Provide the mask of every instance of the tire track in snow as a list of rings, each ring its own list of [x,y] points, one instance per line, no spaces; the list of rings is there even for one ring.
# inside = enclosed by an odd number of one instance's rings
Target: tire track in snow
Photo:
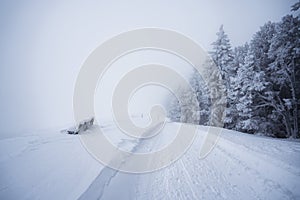
[[[221,137],[213,151],[204,159],[199,159],[199,147],[205,137],[204,131],[199,131],[197,137],[189,151],[178,160],[167,167],[154,172],[140,175],[123,175],[120,173],[111,178],[106,187],[113,186],[109,192],[113,191],[118,192],[116,186],[122,186],[132,184],[133,194],[135,199],[206,199],[253,199],[295,199],[299,198],[298,193],[295,189],[289,188],[288,181],[296,181],[299,176],[297,164],[290,167],[279,159],[271,159],[270,154],[270,150],[265,150],[266,147],[259,148],[261,144],[268,142],[265,138],[249,137],[242,134],[230,134]],[[277,141],[271,144],[271,146],[281,150],[281,147],[276,147]],[[136,148],[143,146],[143,141],[140,141]],[[294,146],[287,150],[294,151]],[[296,147],[299,145],[291,143]],[[110,184],[114,181],[114,185]],[[275,175],[273,173],[280,173]]]
[[[87,199],[91,200],[96,199],[101,199],[108,188],[113,179],[118,175],[122,174],[121,176],[125,174],[128,176],[132,175],[133,176],[138,176],[136,175],[118,171],[120,170],[113,169],[108,166],[107,166],[102,169],[100,173],[97,177],[91,184],[85,192],[81,195],[79,199],[83,200]],[[141,145],[143,145],[143,140],[145,139],[139,139],[138,143],[135,145],[131,151],[132,153],[136,152]],[[130,155],[126,157],[125,157],[121,164],[119,168],[121,168],[121,165],[126,163],[125,162],[132,156]],[[154,131],[156,128],[161,126],[161,124],[158,124],[149,130],[150,131]],[[122,181],[119,181],[118,185],[122,184]],[[147,131],[143,134],[147,135],[148,133]],[[128,140],[128,142],[133,142],[132,140]],[[122,140],[122,144],[126,141]]]
[[[244,161],[241,158],[234,156],[234,154],[227,151],[228,149],[225,148],[220,145],[216,148],[221,154],[225,154],[226,157],[236,164],[239,168],[237,167],[235,171],[235,172],[242,173],[240,167],[242,167],[243,172],[244,171],[243,175],[248,174],[248,178],[255,179],[256,184],[252,186],[250,186],[250,187],[254,194],[258,193],[258,191],[257,187],[264,187],[264,190],[268,190],[260,195],[265,195],[270,193],[272,190],[276,189],[276,192],[281,191],[281,194],[284,194],[286,197],[286,199],[296,199],[291,191],[278,183],[270,179],[264,174],[260,171],[256,169],[255,170],[255,166],[247,164],[248,163]],[[259,157],[255,157],[255,155],[251,155],[254,153],[252,152],[247,152],[243,154],[248,156],[248,160],[255,160],[256,158],[256,164],[261,164],[268,165],[270,166],[265,169],[279,168],[276,166],[268,164],[265,160],[260,159]],[[239,148],[238,151],[244,151],[243,149]],[[285,172],[282,170],[277,170],[275,171],[280,171]],[[231,141],[227,141],[225,142],[229,142]],[[257,184],[258,182],[260,185]],[[252,187],[255,186],[256,188]],[[230,151],[233,152],[235,151]]]

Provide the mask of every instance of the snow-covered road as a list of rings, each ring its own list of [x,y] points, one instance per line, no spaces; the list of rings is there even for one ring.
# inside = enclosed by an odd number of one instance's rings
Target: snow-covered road
[[[216,146],[210,154],[204,159],[198,158],[202,143],[206,135],[206,127],[199,127],[198,133],[196,139],[191,147],[183,157],[173,164],[161,170],[150,173],[142,174],[132,174],[120,172],[105,167],[86,192],[81,197],[81,199],[176,199],[300,199],[300,192],[298,189],[300,185],[300,143],[255,136],[224,130]],[[163,142],[167,137],[158,137],[155,142],[149,143],[144,139],[136,147],[143,149],[155,149],[156,145]],[[168,124],[166,128],[169,131],[174,131],[179,124]]]
[[[188,151],[176,162],[160,170],[143,174],[131,174],[118,171],[105,167],[94,160],[81,145],[79,137],[57,133],[6,139],[0,140],[0,170],[1,175],[0,192],[0,199],[136,199],[245,199],[300,199],[300,141],[283,140],[245,134],[233,131],[223,130],[216,146],[204,160],[199,158],[200,150],[206,134],[207,127],[199,127],[194,142]],[[174,135],[180,124],[174,123],[168,123],[164,131],[152,140],[136,140],[124,139],[114,142],[126,149],[132,149],[136,152],[144,152],[155,151],[162,148],[174,139]],[[117,130],[110,126],[103,127],[109,135]],[[113,141],[115,136],[111,136]]]

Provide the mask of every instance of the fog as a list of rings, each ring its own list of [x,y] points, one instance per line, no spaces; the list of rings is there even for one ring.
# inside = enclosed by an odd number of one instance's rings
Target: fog
[[[41,1],[1,1],[0,6],[0,42],[1,61],[0,72],[0,95],[1,99],[0,110],[1,129],[0,134],[4,135],[11,132],[18,132],[67,126],[73,123],[73,114],[72,101],[75,82],[81,66],[92,51],[103,42],[117,34],[134,29],[146,27],[158,27],[177,31],[191,38],[201,45],[206,51],[210,50],[210,45],[216,38],[215,34],[222,23],[234,47],[250,40],[252,35],[267,21],[278,21],[283,16],[289,13],[291,5],[297,1],[279,0],[258,0],[246,1],[232,0],[224,1],[220,0],[202,1],[156,1],[49,1],[45,3]],[[155,62],[172,66],[181,73],[187,75],[188,65],[175,56],[167,55],[163,53],[147,52],[143,54],[137,52],[115,63],[106,78],[105,86],[107,93],[101,94],[96,91],[95,98],[97,116],[110,115],[110,110],[108,106],[112,87],[125,72],[144,63]],[[158,102],[162,102],[165,97],[165,91],[160,88],[151,87],[137,93],[130,105],[130,109],[133,113],[146,112],[151,104]]]

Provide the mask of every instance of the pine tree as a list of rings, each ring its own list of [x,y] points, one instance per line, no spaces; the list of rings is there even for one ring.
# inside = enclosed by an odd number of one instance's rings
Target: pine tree
[[[246,43],[244,46],[236,47],[233,52],[234,58],[233,56],[232,67],[234,70],[230,78],[230,85],[229,90],[227,94],[228,101],[230,106],[227,108],[225,122],[227,126],[226,127],[230,129],[237,129],[236,126],[239,122],[239,118],[238,111],[236,106],[239,100],[240,94],[240,85],[239,80],[237,74],[238,69],[245,63],[245,58],[247,54],[249,47],[250,46]]]
[[[181,112],[180,105],[178,100],[175,96],[171,95],[173,96],[169,96],[167,100],[169,102],[165,103],[167,104],[167,115],[170,120],[174,122],[180,122]]]
[[[204,78],[207,82],[206,84],[209,97],[209,103],[210,107],[209,114],[209,121],[208,125],[213,126],[219,127],[223,127],[224,126],[225,110],[227,104],[226,93],[226,88],[224,84],[220,70],[217,69],[214,63],[214,61],[209,58],[207,58],[205,62],[203,67],[204,69],[204,75],[203,73]]]
[[[222,26],[217,34],[217,39],[213,44],[213,50],[211,53],[212,60],[208,58],[204,65],[204,73],[203,77],[206,82],[205,84],[198,74],[194,72],[190,80],[193,91],[185,89],[181,89],[179,93],[181,101],[170,101],[170,113],[175,121],[177,121],[215,126],[222,126],[224,118],[226,128],[233,129],[249,133],[262,133],[270,136],[299,138],[300,114],[300,24],[299,16],[286,15],[280,22],[276,23],[269,22],[263,25],[257,33],[255,33],[250,43],[236,48],[232,51],[229,39]],[[299,2],[292,6],[292,11],[298,11],[300,6]],[[198,103],[191,96],[196,94]],[[226,107],[226,117],[224,117],[224,107]],[[217,65],[217,69],[212,66]]]
[[[245,64],[241,65],[237,72],[237,76],[236,85],[239,85],[240,87],[238,102],[236,106],[238,111],[239,111],[239,120],[236,126],[238,130],[245,132],[251,133],[255,133],[257,131],[258,127],[258,123],[257,119],[254,118],[253,99],[253,95],[255,90],[253,77],[255,76],[254,65],[254,57],[251,51],[248,51],[248,53],[245,59]]]
[[[206,84],[200,75],[196,70],[193,70],[193,72],[190,79],[190,83],[196,95],[198,101],[199,109],[199,120],[198,124],[203,125],[207,125],[209,124],[210,106],[208,89]]]
[[[181,113],[180,122],[187,123],[195,124],[199,124],[199,122],[200,116],[198,103],[196,95],[194,91],[190,88],[187,88],[180,90],[180,105]]]
[[[217,35],[217,39],[216,41],[212,43],[213,48],[213,52],[212,50],[211,55],[213,60],[219,68],[220,69],[223,80],[227,83],[227,82],[229,79],[229,77],[235,69],[232,69],[231,63],[233,59],[232,51],[229,38],[228,37],[226,33],[224,32],[223,25],[221,25],[221,26],[218,33],[215,35]]]
[[[233,64],[233,53],[231,48],[230,41],[226,33],[224,32],[223,25],[222,25],[219,30],[217,34],[217,39],[213,44],[212,42],[213,47],[213,51],[211,53],[212,58],[215,63],[219,69],[223,80],[226,87],[225,90],[226,94],[229,95],[232,94],[231,82],[236,73],[236,69]],[[227,101],[227,108],[225,112],[226,114],[224,121],[225,121],[225,127],[230,128],[231,128],[235,125],[233,125],[234,121],[233,122],[234,110],[233,106],[234,107],[232,99],[228,95]]]
[[[257,131],[266,135],[274,135],[271,133],[278,132],[280,128],[280,124],[276,123],[277,119],[274,118],[274,112],[272,107],[268,106],[264,103],[265,99],[261,98],[264,94],[269,92],[273,90],[273,86],[269,78],[271,73],[268,69],[268,65],[273,61],[268,57],[268,53],[271,44],[271,40],[274,36],[275,32],[275,23],[268,22],[261,27],[259,31],[254,34],[253,38],[250,43],[250,48],[253,54],[254,58],[254,70],[258,73],[257,76],[260,80],[264,87],[261,91],[256,91],[254,95],[254,102],[252,103],[256,105],[256,110],[255,114],[257,119],[258,117],[260,122],[259,124],[259,128]]]
[[[294,12],[300,9],[300,1],[298,1],[298,2],[291,6],[291,11],[295,11]]]
[[[171,96],[169,101],[168,112],[168,117],[169,117],[171,121],[178,122],[197,124],[198,126],[200,119],[200,113],[199,104],[197,99],[197,95],[195,90],[192,86],[192,88],[179,87],[176,92],[177,97]]]
[[[300,22],[298,17],[293,17],[292,15],[288,15],[283,18],[281,22],[276,25],[276,34],[272,39],[270,48],[268,54],[269,58],[273,60],[273,62],[269,64],[269,70],[272,71],[271,80],[274,85],[275,90],[272,94],[273,100],[272,98],[271,104],[274,108],[274,112],[280,115],[284,125],[285,125],[286,136],[296,138],[299,134],[299,111],[300,81],[299,83],[300,77]]]

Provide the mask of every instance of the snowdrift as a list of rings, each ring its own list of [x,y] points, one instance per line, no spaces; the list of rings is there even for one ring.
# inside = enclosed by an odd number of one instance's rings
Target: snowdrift
[[[141,174],[130,174],[117,171],[104,166],[95,160],[82,146],[79,135],[62,134],[57,130],[33,134],[28,136],[8,138],[0,140],[0,199],[121,199],[246,199],[300,199],[300,145],[299,141],[282,140],[240,133],[235,131],[223,130],[217,144],[210,154],[204,159],[199,159],[199,152],[206,135],[207,127],[199,126],[196,138],[187,153],[174,163],[166,168],[151,173]],[[176,123],[168,123],[164,131],[150,141],[133,139],[128,137],[119,138],[120,131],[110,123],[101,127],[114,144],[129,151],[138,145],[140,153],[154,151],[171,142],[180,124]]]

